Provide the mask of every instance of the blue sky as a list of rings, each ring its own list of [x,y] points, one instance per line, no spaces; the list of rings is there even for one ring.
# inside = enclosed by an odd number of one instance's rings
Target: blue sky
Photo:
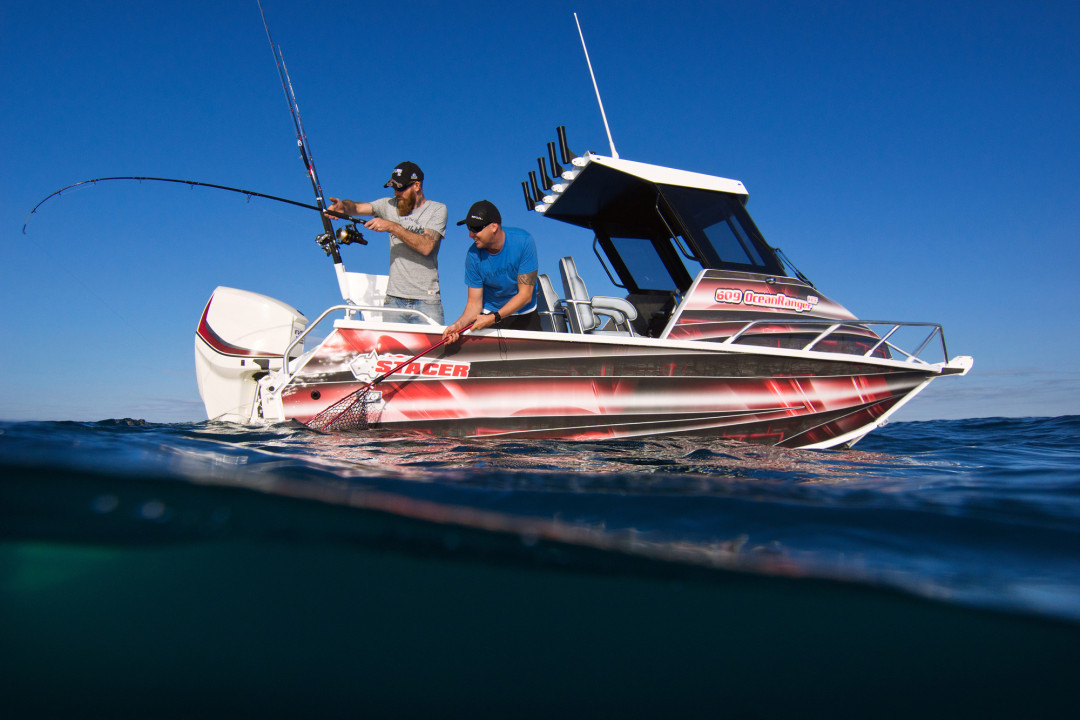
[[[899,413],[898,420],[1080,413],[1080,325],[1076,311],[1080,205],[1080,4],[1065,2],[738,2],[356,3],[263,1],[272,32],[287,62],[326,195],[375,200],[393,165],[408,158],[424,167],[427,197],[447,203],[453,223],[480,197],[499,204],[506,223],[526,228],[537,238],[542,270],[557,275],[557,258],[574,253],[593,294],[614,294],[591,253],[591,235],[525,211],[519,184],[563,123],[574,151],[610,151],[571,13],[581,20],[617,149],[621,157],[742,180],[750,191],[749,210],[770,243],[782,248],[822,291],[864,318],[942,322],[951,353],[976,357],[970,376],[939,381]],[[330,262],[312,241],[321,227],[314,213],[273,202],[173,184],[117,182],[82,188],[45,203],[21,234],[28,210],[53,190],[84,179],[115,175],[163,176],[230,185],[311,203],[312,196],[255,0],[190,2],[5,0],[0,6],[0,121],[5,149],[0,181],[0,295],[7,348],[0,356],[0,420],[133,417],[166,422],[205,419],[193,372],[194,327],[204,304],[218,284],[244,288],[285,300],[312,318],[339,299]],[[439,256],[447,317],[456,317],[465,301],[462,267],[468,236],[452,225]],[[369,233],[371,245],[343,250],[349,269],[384,273],[388,257],[385,236]]]

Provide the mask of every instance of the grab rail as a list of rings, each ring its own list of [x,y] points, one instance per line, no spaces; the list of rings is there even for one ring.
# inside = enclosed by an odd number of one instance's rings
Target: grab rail
[[[350,303],[336,305],[329,307],[313,322],[308,325],[303,332],[294,339],[287,347],[282,356],[283,364],[282,366],[288,375],[288,360],[294,347],[298,344],[318,325],[329,315],[336,311],[342,310],[346,311],[347,318],[351,318],[354,311],[364,311],[413,315],[427,320],[429,325],[440,326],[431,317],[420,311],[412,309],[380,306],[359,305]]]
[[[834,322],[824,319],[815,319],[775,318],[750,320],[720,343],[726,345],[736,344],[753,329],[763,326],[817,326],[829,325],[818,333],[800,349],[809,352],[831,335],[845,328],[872,332],[878,341],[864,353],[861,357],[870,357],[883,346],[906,358],[905,362],[927,364],[933,364],[920,357],[936,336],[939,338],[943,361],[948,363],[949,359],[942,326],[936,323],[863,320],[840,322]],[[929,333],[914,350],[909,351],[889,339],[904,328],[930,328]],[[874,328],[882,328],[881,333]]]

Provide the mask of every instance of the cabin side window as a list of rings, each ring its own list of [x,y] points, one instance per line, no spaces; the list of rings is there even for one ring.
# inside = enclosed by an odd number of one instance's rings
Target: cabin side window
[[[670,251],[670,240],[666,239],[659,243],[651,238],[610,236],[610,241],[637,288],[659,290],[675,290],[686,285],[702,268],[701,264],[685,257],[679,257]],[[658,245],[665,251],[659,252]]]

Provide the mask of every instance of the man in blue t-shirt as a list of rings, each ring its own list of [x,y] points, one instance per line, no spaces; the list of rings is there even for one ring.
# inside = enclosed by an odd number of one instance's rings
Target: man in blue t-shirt
[[[530,234],[518,228],[503,228],[500,214],[495,205],[484,199],[472,205],[465,219],[459,221],[456,225],[466,224],[474,246],[469,248],[466,259],[465,274],[468,291],[466,307],[459,319],[447,327],[442,335],[451,342],[457,341],[463,328],[471,322],[473,331],[493,326],[516,330],[542,330],[537,311],[537,284],[538,264],[535,244]]]

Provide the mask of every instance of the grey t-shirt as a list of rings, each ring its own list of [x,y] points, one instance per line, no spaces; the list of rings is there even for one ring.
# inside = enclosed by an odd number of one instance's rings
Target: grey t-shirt
[[[433,251],[426,256],[414,250],[398,238],[390,234],[390,264],[387,294],[408,299],[432,299],[440,293],[439,285],[437,255],[440,243],[445,234],[448,210],[444,204],[429,200],[406,216],[399,216],[393,198],[382,198],[371,203],[374,215],[399,224],[408,231],[422,235],[428,228],[438,235]]]

